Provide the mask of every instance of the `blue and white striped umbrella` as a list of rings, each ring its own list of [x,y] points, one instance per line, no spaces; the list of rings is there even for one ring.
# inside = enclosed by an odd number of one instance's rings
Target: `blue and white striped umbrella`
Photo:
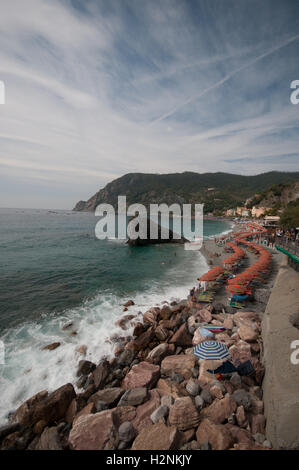
[[[229,355],[228,349],[225,344],[215,341],[211,340],[207,340],[202,342],[198,344],[193,348],[193,352],[195,356],[199,357],[200,359],[209,360],[219,360],[227,358]]]

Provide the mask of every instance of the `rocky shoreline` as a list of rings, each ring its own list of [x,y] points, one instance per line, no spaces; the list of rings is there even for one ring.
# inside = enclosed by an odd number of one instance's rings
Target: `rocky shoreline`
[[[239,310],[227,306],[221,292],[211,304],[191,304],[185,300],[151,308],[143,314],[143,322],[138,321],[134,315],[125,314],[117,323],[125,331],[129,325],[134,326],[133,336],[116,339],[115,357],[102,359],[98,364],[82,359],[77,366],[77,394],[72,384],[68,383],[51,393],[44,390],[31,397],[16,410],[10,418],[10,423],[0,429],[1,450],[67,450],[115,450],[119,449],[146,450],[180,450],[271,449],[271,443],[266,439],[262,384],[264,373],[262,357],[261,322],[271,281],[263,284],[264,295],[256,296],[256,300],[250,307]],[[225,328],[225,332],[215,333],[215,340],[225,342],[235,367],[250,359],[255,371],[249,376],[242,376],[235,372],[219,381],[213,374],[201,374],[199,360],[193,355],[193,346],[198,343],[199,329],[202,323],[221,323]],[[123,308],[127,311],[133,303],[129,301]],[[214,241],[210,241],[210,250]]]

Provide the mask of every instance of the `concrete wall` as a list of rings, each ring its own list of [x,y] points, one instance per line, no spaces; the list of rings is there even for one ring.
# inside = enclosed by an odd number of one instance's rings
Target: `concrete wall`
[[[275,449],[299,449],[299,364],[292,364],[290,358],[293,351],[290,344],[295,340],[299,341],[299,272],[295,271],[289,264],[286,256],[282,254],[282,262],[269,299],[263,319],[262,330],[264,350],[264,360],[266,371],[263,383],[265,414],[267,419],[266,434]],[[299,360],[299,351],[297,356]]]

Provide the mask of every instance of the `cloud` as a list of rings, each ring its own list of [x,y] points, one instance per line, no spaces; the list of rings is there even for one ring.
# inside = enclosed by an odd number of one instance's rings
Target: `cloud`
[[[48,194],[41,199],[44,207],[71,208],[77,199],[86,199],[111,180],[128,172],[226,171],[250,174],[273,169],[290,170],[298,169],[295,155],[298,147],[298,136],[295,130],[299,123],[298,108],[290,103],[290,84],[297,76],[297,58],[299,25],[294,2],[254,1],[247,5],[231,0],[226,3],[202,0],[186,2],[174,0],[157,1],[117,0],[110,2],[103,0],[26,0],[26,9],[22,0],[11,0],[1,7],[0,30],[0,78],[6,87],[6,104],[0,108],[0,168],[4,184],[0,185],[1,206],[20,205],[35,206],[40,202],[35,195],[46,186]],[[20,203],[16,201],[16,186]]]

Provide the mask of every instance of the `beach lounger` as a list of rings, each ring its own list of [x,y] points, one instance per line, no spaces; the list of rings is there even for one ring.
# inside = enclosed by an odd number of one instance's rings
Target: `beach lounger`
[[[237,302],[231,301],[230,301],[228,305],[235,308],[239,308],[241,309],[245,307],[241,304]]]

